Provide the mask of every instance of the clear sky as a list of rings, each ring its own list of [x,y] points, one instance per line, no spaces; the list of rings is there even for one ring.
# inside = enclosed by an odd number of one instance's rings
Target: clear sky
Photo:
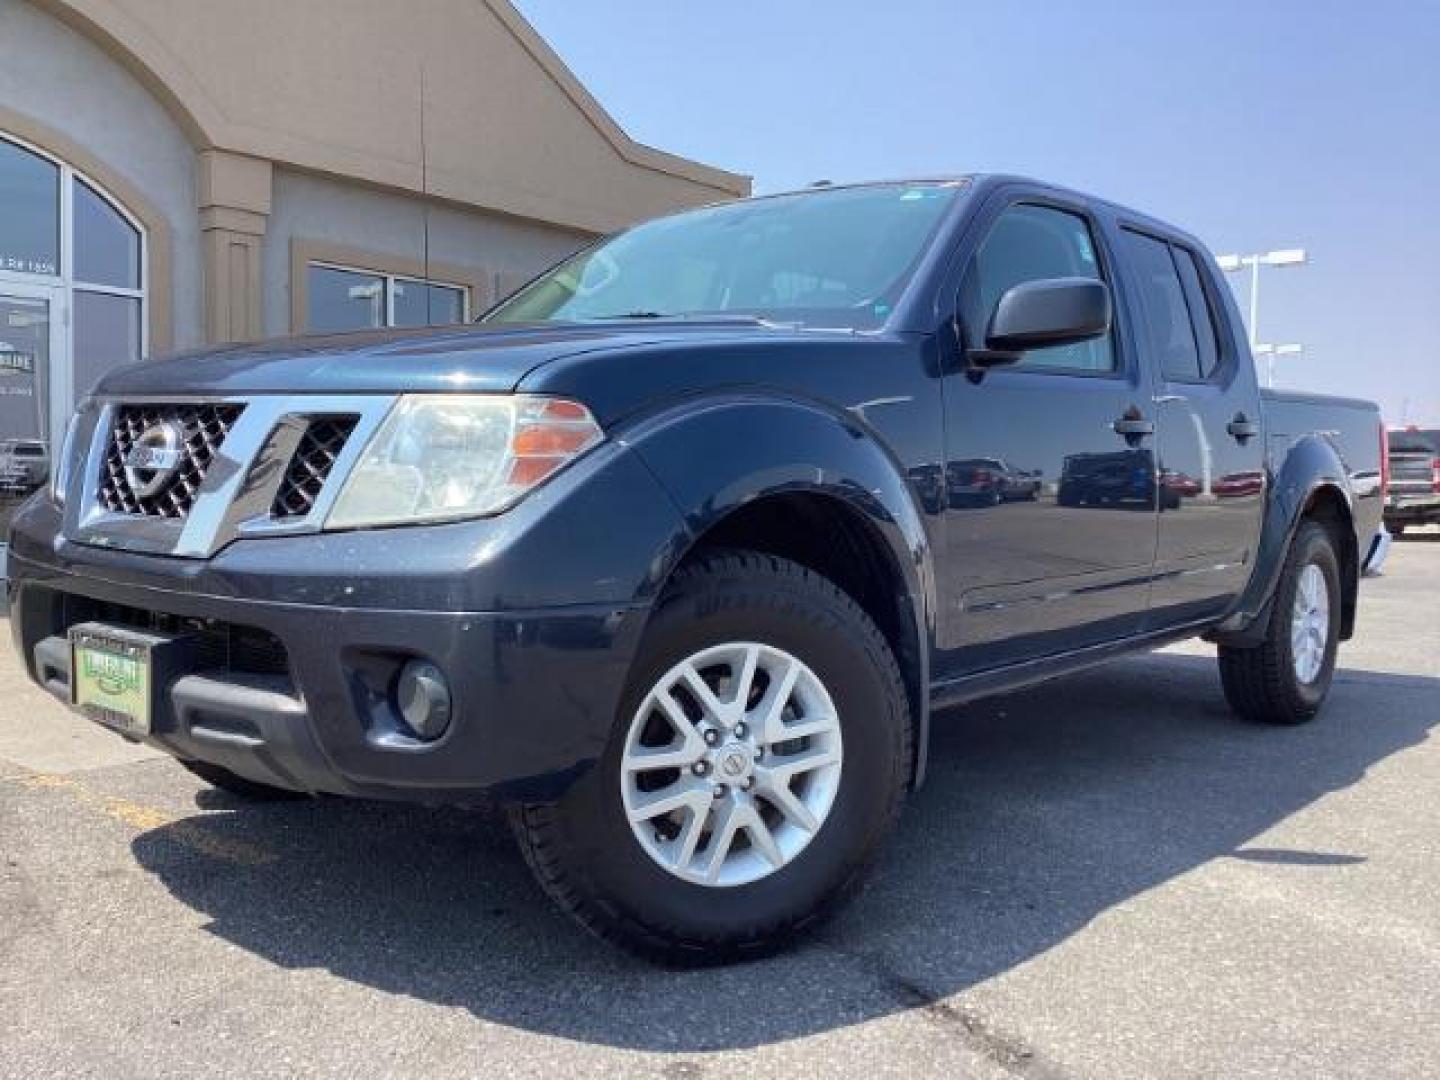
[[[834,180],[980,171],[1016,172],[1052,180],[1135,206],[1192,230],[1218,253],[1304,246],[1312,261],[1301,268],[1261,270],[1260,341],[1304,343],[1306,355],[1277,360],[1277,385],[1374,397],[1390,420],[1440,424],[1440,0],[1262,0],[1033,2],[949,0],[603,0],[518,0],[518,6],[621,125],[641,142],[753,176],[757,193]]]

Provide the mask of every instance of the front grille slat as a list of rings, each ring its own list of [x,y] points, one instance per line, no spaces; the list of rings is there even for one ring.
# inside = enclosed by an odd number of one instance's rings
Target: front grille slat
[[[290,460],[271,507],[271,517],[278,519],[304,518],[312,511],[338,458],[358,423],[358,415],[316,416],[311,418]]]
[[[231,427],[243,411],[244,405],[225,403],[175,403],[167,404],[118,406],[103,461],[99,486],[99,501],[109,512],[183,520],[191,510],[206,475]],[[136,490],[126,473],[125,461],[146,430],[168,421],[178,426],[182,434],[179,441],[180,459],[173,473],[159,490],[143,495]]]

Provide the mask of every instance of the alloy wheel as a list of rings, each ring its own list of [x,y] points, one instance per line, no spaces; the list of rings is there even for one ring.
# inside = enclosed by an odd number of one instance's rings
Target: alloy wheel
[[[1321,567],[1313,562],[1304,567],[1297,584],[1292,612],[1291,629],[1291,650],[1295,673],[1301,683],[1308,684],[1315,681],[1323,667],[1329,639],[1330,601],[1327,581]]]
[[[753,883],[789,865],[818,833],[835,801],[844,752],[838,713],[823,683],[807,664],[780,648],[753,642],[734,642],[707,648],[675,664],[654,684],[632,718],[623,749],[620,780],[625,811],[634,836],[651,859],[670,874],[699,885],[722,887]]]

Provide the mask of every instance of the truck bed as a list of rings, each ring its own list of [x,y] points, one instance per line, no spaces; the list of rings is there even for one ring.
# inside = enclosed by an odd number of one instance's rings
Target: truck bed
[[[1269,443],[1268,448],[1273,461],[1282,457],[1289,446],[1309,435],[1321,435],[1335,447],[1349,472],[1358,494],[1365,493],[1368,483],[1378,487],[1380,480],[1382,431],[1378,406],[1373,402],[1355,398],[1289,390],[1262,389],[1261,394]]]

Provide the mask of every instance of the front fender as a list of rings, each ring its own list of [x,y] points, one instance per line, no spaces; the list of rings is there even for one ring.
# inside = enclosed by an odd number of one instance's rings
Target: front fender
[[[805,493],[837,499],[862,516],[884,543],[904,584],[904,602],[914,629],[916,671],[912,672],[912,710],[916,718],[917,780],[922,772],[928,725],[928,661],[934,631],[935,587],[931,547],[923,520],[902,468],[874,433],[856,417],[809,401],[779,396],[740,394],[681,403],[629,430],[621,437],[642,459],[674,501],[684,525],[684,535],[675,536],[657,555],[664,567],[653,579],[663,581],[696,542],[723,519],[755,500],[776,495]]]
[[[1285,560],[1305,510],[1322,490],[1331,489],[1344,507],[1345,525],[1353,534],[1354,494],[1346,467],[1332,444],[1320,435],[1307,434],[1291,445],[1276,469],[1273,462],[1266,508],[1252,576],[1234,612],[1208,637],[1221,643],[1243,646],[1257,643],[1267,621],[1269,605],[1277,587]],[[1341,581],[1346,596],[1353,596],[1354,581]]]

